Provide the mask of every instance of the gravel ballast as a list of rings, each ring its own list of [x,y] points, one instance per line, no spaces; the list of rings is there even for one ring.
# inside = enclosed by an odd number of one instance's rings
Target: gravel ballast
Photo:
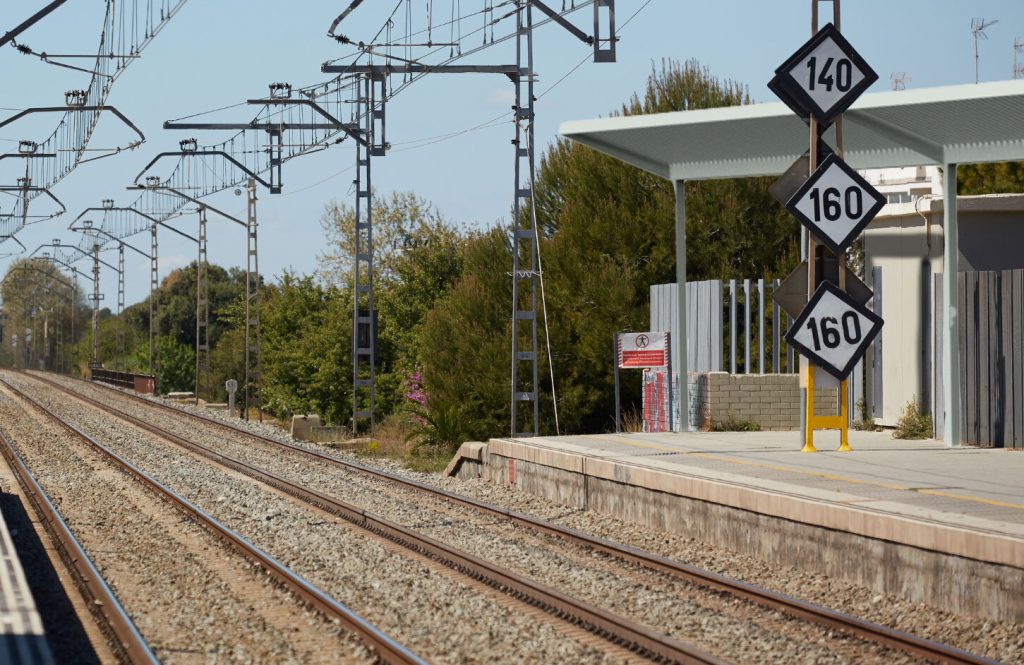
[[[741,662],[762,661],[770,657],[788,659],[810,658],[817,662],[898,662],[903,656],[867,643],[805,624],[721,594],[717,594],[644,570],[640,570],[587,550],[505,524],[495,528],[492,518],[425,497],[422,493],[385,487],[385,483],[333,468],[325,474],[324,463],[246,443],[229,441],[222,430],[199,439],[195,422],[173,417],[124,399],[109,390],[69,380],[68,385],[136,416],[144,414],[148,421],[252,463],[364,507],[378,515],[406,525],[479,556],[495,560],[571,594],[642,623],[655,626],[684,641],[692,642],[718,655]],[[607,530],[600,534],[621,541],[620,533]],[[464,483],[444,482],[450,489],[461,490]],[[576,520],[572,527],[597,531]],[[567,518],[564,507],[547,506]],[[408,474],[420,480],[432,478],[427,474]],[[259,426],[261,434],[268,434],[266,426]]]
[[[907,601],[893,594],[881,594],[869,589],[826,576],[768,563],[687,537],[629,523],[600,513],[569,509],[553,502],[480,479],[464,480],[411,471],[395,461],[381,458],[368,458],[310,443],[294,441],[278,427],[228,417],[226,413],[183,405],[173,405],[181,409],[221,420],[256,433],[395,474],[606,538],[812,602],[902,631],[947,644],[1003,662],[1024,662],[1024,625],[1000,623],[957,614],[938,608]],[[80,381],[64,379],[71,386],[89,386]],[[94,386],[93,391],[112,392]]]
[[[310,613],[294,599],[266,581],[261,572],[223,548],[210,534],[126,475],[85,444],[4,396],[0,396],[0,424],[162,662],[370,662],[370,655],[359,643],[320,616]]]

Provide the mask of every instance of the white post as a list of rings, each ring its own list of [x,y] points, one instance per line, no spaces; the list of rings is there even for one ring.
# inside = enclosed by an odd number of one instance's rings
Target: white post
[[[947,446],[958,446],[961,441],[961,425],[960,421],[961,403],[960,367],[958,325],[958,258],[959,250],[957,216],[957,164],[945,164],[943,190],[944,194],[943,303],[943,407],[945,412],[943,437]]]
[[[676,277],[678,288],[678,301],[677,324],[673,336],[675,345],[679,350],[679,360],[675,367],[680,377],[679,402],[680,406],[680,431],[687,431],[688,425],[689,394],[688,385],[688,342],[686,312],[686,239],[685,216],[685,180],[674,180],[676,200],[675,224]]]

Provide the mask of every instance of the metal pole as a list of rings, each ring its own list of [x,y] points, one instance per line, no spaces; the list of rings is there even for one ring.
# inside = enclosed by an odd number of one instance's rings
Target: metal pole
[[[743,279],[744,303],[744,374],[752,374],[751,349],[752,342],[751,325],[751,279]]]
[[[352,332],[352,367],[353,371],[352,414],[352,435],[358,434],[360,420],[368,420],[368,431],[372,434],[374,426],[376,334],[374,322],[373,274],[374,270],[373,243],[372,158],[375,154],[374,117],[375,110],[373,74],[367,74],[356,84],[358,92],[357,119],[363,126],[361,130],[367,145],[356,144],[355,258],[353,268],[354,290]],[[383,145],[378,153],[383,155]]]
[[[729,279],[730,299],[730,373],[735,375],[737,372],[737,280]]]
[[[210,366],[209,359],[209,325],[208,272],[207,243],[207,219],[205,206],[200,206],[198,212],[199,227],[198,232],[198,248],[196,294],[196,352],[195,375],[195,393],[197,402],[204,390],[209,399],[210,394],[209,375]]]
[[[613,334],[613,353],[615,405],[615,429],[616,433],[621,432],[621,418],[619,364],[619,334]]]
[[[680,377],[679,404],[684,405],[689,405],[688,366],[688,341],[686,311],[686,244],[685,181],[681,180],[674,181],[676,205],[675,212],[675,242],[676,264],[676,279],[678,286],[678,315],[675,336],[679,341],[676,345],[678,352],[678,359],[677,372]]]
[[[119,320],[123,312],[125,296],[125,285],[124,281],[125,269],[125,247],[124,243],[119,243],[118,252],[118,283],[117,306],[117,312]],[[122,325],[118,325],[117,332],[118,350],[119,360],[118,367],[123,371],[125,368],[125,355],[126,351],[125,346],[125,333]]]
[[[773,357],[772,371],[777,374],[781,373],[781,331],[780,308],[773,298],[772,314],[773,318],[773,335],[772,339]],[[772,289],[773,295],[779,286],[779,280],[775,279],[772,283]]]
[[[513,316],[511,372],[511,436],[534,436],[538,434],[539,414],[537,307],[537,234],[532,207],[532,184],[535,180],[534,139],[534,73],[532,18],[532,3],[527,0],[516,0],[517,12],[515,98],[514,114],[516,127],[514,180],[515,186],[512,210],[513,282]],[[518,406],[520,402],[532,402],[532,424],[529,429],[519,430]],[[528,390],[524,390],[520,363],[528,364],[531,383]],[[531,214],[523,214],[524,206]]]
[[[100,271],[99,262],[99,244],[93,244],[93,303],[92,326],[92,352],[91,367],[96,368],[100,367],[98,358],[99,348],[99,301],[100,297],[99,286],[99,275]]]
[[[247,185],[247,261],[246,284],[245,388],[245,397],[243,405],[245,419],[250,418],[250,409],[256,408],[262,420],[260,388],[261,379],[260,342],[259,276],[258,267],[256,197],[256,179],[250,178]]]
[[[765,303],[764,303],[765,289],[764,278],[759,278],[757,282],[758,298],[758,329],[759,333],[758,368],[759,374],[765,374]]]
[[[960,349],[958,323],[958,254],[959,250],[957,196],[957,164],[945,164],[943,170],[944,180],[943,191],[944,217],[943,278],[943,319],[942,354],[944,424],[943,438],[947,447],[958,446],[961,442],[961,416]]]
[[[154,393],[159,394],[157,386],[159,366],[159,360],[156,347],[156,336],[158,331],[156,321],[158,309],[158,289],[159,285],[158,274],[158,255],[157,224],[153,223],[150,228],[151,238],[150,263],[151,292],[150,299],[149,352],[149,370],[154,379]]]

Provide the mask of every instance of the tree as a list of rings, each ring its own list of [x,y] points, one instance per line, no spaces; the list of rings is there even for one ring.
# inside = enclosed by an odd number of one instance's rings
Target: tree
[[[553,366],[559,400],[561,432],[590,432],[610,429],[613,409],[612,333],[625,330],[643,330],[649,326],[649,285],[675,281],[674,238],[674,192],[671,183],[573,142],[558,140],[544,154],[534,189]],[[468,243],[461,278],[425,319],[420,350],[428,399],[462,404],[474,436],[485,437],[509,432],[511,317],[511,249],[505,232],[496,228]],[[770,179],[687,183],[688,279],[783,276],[798,261],[798,225],[769,194]],[[652,70],[645,88],[617,111],[625,115],[694,109],[750,103],[744,85],[715,78],[694,60],[683,64],[667,61]],[[541,432],[555,431],[542,311],[539,306]],[[639,401],[639,385],[624,385],[624,402]]]
[[[375,279],[385,281],[393,279],[395,262],[406,249],[425,237],[444,229],[451,228],[430,203],[411,192],[393,192],[387,200],[374,195],[373,212],[373,231]],[[350,285],[355,251],[355,211],[351,206],[333,201],[325,207],[320,223],[326,238],[325,250],[318,255],[319,275],[326,283],[341,286]]]
[[[276,285],[265,288],[262,306],[263,346],[263,378],[262,395],[265,407],[280,416],[302,413],[317,413],[330,423],[346,423],[351,416],[351,328],[350,324],[351,298],[348,292],[318,284],[312,276],[299,277],[286,272]]]
[[[0,286],[0,292],[4,305],[4,316],[1,346],[4,350],[4,361],[12,366],[55,369],[64,369],[57,366],[59,344],[63,353],[65,367],[70,366],[74,356],[73,347],[85,332],[85,312],[83,292],[77,287],[77,283],[63,273],[51,261],[36,259],[18,259],[10,264]]]
[[[424,318],[441,296],[446,294],[461,273],[464,234],[458,227],[446,221],[430,203],[410,192],[394,192],[387,199],[375,198],[374,227],[374,258],[375,307],[379,312],[376,345],[376,416],[382,419],[402,405],[402,377],[419,363],[418,340]],[[319,255],[319,275],[324,282],[344,292],[346,307],[338,318],[347,328],[344,333],[350,347],[353,303],[351,297],[355,218],[353,209],[332,203],[326,210],[321,222],[328,240],[327,249]],[[351,349],[345,348],[346,367],[351,367]],[[351,389],[344,412],[351,413]],[[351,374],[347,370],[347,384],[351,385]]]
[[[1024,193],[1024,161],[1010,162],[960,165],[957,170],[958,190],[959,195],[975,195],[997,193]]]

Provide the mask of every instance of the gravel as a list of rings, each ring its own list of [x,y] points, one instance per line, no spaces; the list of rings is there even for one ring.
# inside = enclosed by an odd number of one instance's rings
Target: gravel
[[[879,593],[871,589],[826,576],[766,562],[694,539],[645,526],[631,524],[604,514],[571,508],[482,479],[459,479],[408,470],[399,462],[383,458],[368,458],[310,443],[294,441],[278,427],[231,418],[224,412],[174,404],[183,410],[217,418],[259,434],[359,463],[596,535],[812,602],[883,625],[1007,663],[1024,663],[1024,625],[1010,622],[996,623],[985,619],[961,615],[936,607],[910,602],[896,595]],[[66,379],[71,387],[88,386],[82,382]]]
[[[137,416],[143,413],[148,421],[344,500],[478,556],[501,563],[570,594],[647,625],[656,626],[680,640],[692,643],[736,662],[762,662],[769,659],[822,662],[862,662],[866,660],[898,662],[907,658],[869,643],[808,625],[780,614],[655,573],[525,529],[494,523],[492,518],[407,490],[400,490],[360,474],[347,472],[292,454],[225,439],[223,433],[200,438],[194,423],[150,410],[117,397],[108,391],[77,382],[69,385]],[[566,509],[512,493],[504,493],[497,502],[493,485],[474,486],[476,496],[520,510],[560,517],[563,523],[621,541],[625,525],[606,518],[602,529],[594,529],[596,515],[589,513],[566,514]],[[414,474],[386,464],[388,470],[437,484],[438,477],[428,474]],[[249,422],[250,429],[285,440],[279,431]],[[466,481],[445,480],[440,483],[455,491],[465,491]],[[746,559],[741,566],[763,570],[761,563]],[[648,546],[652,543],[650,529],[644,529]]]
[[[15,376],[7,378],[193,502],[352,609],[430,662],[621,662],[618,658],[575,640],[523,610],[519,604],[493,591],[439,572],[441,567],[360,532],[344,521],[327,516],[240,475],[207,465],[174,447],[75,402],[55,397],[52,391]]]
[[[160,659],[167,663],[204,661],[249,663],[370,662],[368,652],[334,625],[308,612],[284,592],[270,585],[255,568],[223,549],[207,532],[142,487],[81,442],[0,395],[0,423]]]

